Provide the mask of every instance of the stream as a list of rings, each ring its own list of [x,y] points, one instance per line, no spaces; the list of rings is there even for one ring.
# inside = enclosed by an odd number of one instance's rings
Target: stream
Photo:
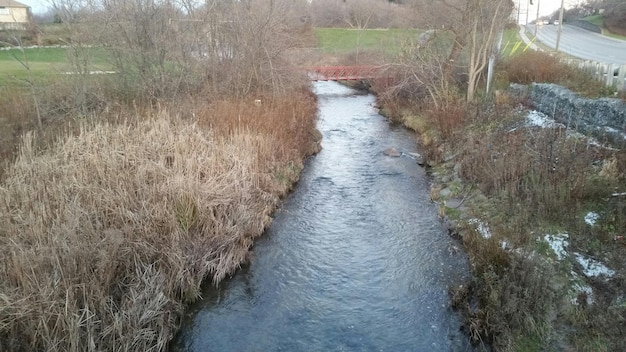
[[[418,152],[414,134],[401,126],[390,123],[376,111],[374,97],[332,82],[315,82],[314,88],[319,100],[319,130],[323,133],[322,150],[307,161],[299,182],[278,211],[270,228],[255,242],[253,260],[231,278],[223,281],[217,289],[207,281],[201,300],[190,307],[183,320],[182,328],[170,348],[175,351],[472,351],[468,338],[460,331],[461,319],[449,306],[448,287],[465,281],[469,276],[467,260],[464,254],[451,250],[454,243],[438,219],[436,206],[429,198],[430,178],[407,152]],[[399,157],[388,157],[381,152],[391,146],[405,153]]]

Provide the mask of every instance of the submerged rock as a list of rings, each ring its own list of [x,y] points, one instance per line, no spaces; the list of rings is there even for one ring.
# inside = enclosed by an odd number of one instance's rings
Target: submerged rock
[[[395,148],[388,148],[383,151],[383,154],[392,157],[399,157],[401,156],[401,152],[400,152]]]
[[[424,157],[421,154],[413,152],[412,153],[408,153],[411,157],[415,159],[417,164],[421,166],[423,166],[425,163]]]

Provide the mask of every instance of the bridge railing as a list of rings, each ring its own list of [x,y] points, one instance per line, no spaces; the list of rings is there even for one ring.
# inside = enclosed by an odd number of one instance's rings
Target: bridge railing
[[[359,66],[327,66],[311,67],[307,69],[311,80],[316,81],[326,81],[330,80],[335,81],[362,80],[372,79],[380,77],[381,68],[377,66],[365,65],[361,65]]]

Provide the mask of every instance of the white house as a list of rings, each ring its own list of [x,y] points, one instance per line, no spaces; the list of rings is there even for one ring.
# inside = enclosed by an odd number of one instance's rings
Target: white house
[[[14,0],[0,0],[0,29],[24,29],[31,19],[31,10],[29,6]]]

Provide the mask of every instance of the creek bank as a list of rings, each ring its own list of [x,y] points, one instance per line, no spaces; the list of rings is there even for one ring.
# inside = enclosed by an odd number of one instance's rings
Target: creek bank
[[[437,149],[439,156],[425,161],[433,178],[430,198],[439,205],[439,216],[448,229],[451,236],[461,239],[470,258],[474,279],[467,284],[451,289],[451,299],[453,306],[460,309],[466,317],[466,330],[472,336],[482,336],[485,341],[497,341],[499,323],[534,318],[532,314],[545,312],[539,322],[542,329],[518,338],[512,345],[530,343],[559,350],[574,349],[585,344],[573,336],[572,313],[585,310],[585,314],[595,314],[606,307],[612,312],[623,311],[625,302],[623,294],[623,265],[616,265],[616,260],[623,252],[620,242],[623,237],[615,235],[615,240],[606,241],[597,232],[606,225],[597,221],[606,221],[609,213],[604,205],[581,214],[572,209],[571,221],[586,224],[571,232],[547,231],[535,232],[537,224],[512,231],[530,238],[526,244],[507,238],[509,229],[501,225],[507,222],[487,215],[495,212],[484,210],[498,206],[493,200],[488,198],[473,184],[463,177],[462,158],[473,154],[454,151],[460,145],[451,139],[425,145],[425,155],[430,155],[428,148]],[[619,127],[622,102],[604,99],[599,104],[609,103],[601,108],[596,105],[581,104],[579,100],[574,100],[571,108],[582,106],[589,116],[583,118],[580,112],[559,113],[555,114],[568,119],[558,123],[542,112],[521,110],[512,104],[503,114],[515,116],[497,119],[499,135],[491,138],[514,141],[524,134],[536,135],[542,131],[551,131],[552,136],[567,136],[566,140],[578,140],[590,150],[594,150],[599,157],[593,162],[597,170],[610,168],[611,160],[601,157],[617,150],[611,147],[605,147],[580,133],[567,128],[588,124],[578,130],[586,132],[612,131],[613,127],[607,128],[608,124]],[[497,305],[494,301],[487,302],[493,307],[482,307],[477,296],[490,297],[490,291],[500,304],[526,300],[531,312],[520,311],[504,313],[505,320],[498,322],[490,322],[492,330],[477,330],[472,324],[491,319],[485,308],[503,311],[511,307]],[[396,116],[386,113],[389,117],[417,130],[422,140],[432,141],[431,127],[428,123],[411,121],[412,116]],[[615,246],[613,252],[598,256],[598,250],[588,249],[581,238],[590,234],[595,237],[588,241],[597,246],[601,242]],[[491,255],[507,268],[490,271],[481,271],[476,268],[499,264],[480,258],[486,254]],[[493,150],[491,162],[506,156],[506,150]],[[589,117],[593,111],[615,111],[611,117],[600,115]],[[517,105],[529,96],[527,88],[523,87]],[[554,110],[555,102],[548,103],[549,98],[543,98],[544,108],[551,104]],[[584,317],[595,324],[605,324],[597,319]],[[520,283],[516,286],[502,287],[508,284],[507,280]],[[612,327],[609,336],[614,339],[617,335]],[[515,294],[516,290],[529,293],[531,295]],[[624,135],[617,133],[616,138],[619,142]],[[616,340],[608,340],[607,345],[615,344]],[[622,193],[614,191],[613,199]],[[575,333],[588,333],[581,328]],[[532,302],[535,296],[539,297],[536,304]],[[580,118],[574,124],[573,115]],[[606,133],[595,136],[606,138]],[[482,126],[475,129],[485,131]],[[613,320],[613,326],[620,324]]]

